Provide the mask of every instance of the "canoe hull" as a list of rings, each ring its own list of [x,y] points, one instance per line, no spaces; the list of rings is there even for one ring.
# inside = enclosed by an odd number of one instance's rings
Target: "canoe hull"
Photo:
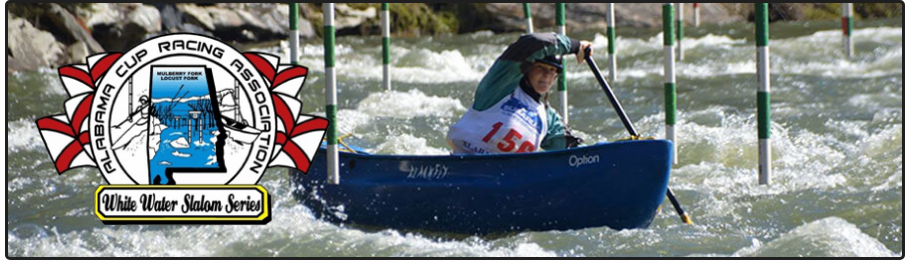
[[[605,226],[616,229],[645,228],[651,223],[666,191],[669,178],[672,144],[664,140],[607,143],[565,150],[533,153],[472,156],[413,156],[340,153],[340,185],[326,185],[325,150],[321,149],[315,157],[308,175],[293,170],[291,178],[296,187],[295,195],[314,211],[318,217],[337,222],[397,229],[410,229],[473,234],[482,234],[532,230],[536,231],[576,229]]]

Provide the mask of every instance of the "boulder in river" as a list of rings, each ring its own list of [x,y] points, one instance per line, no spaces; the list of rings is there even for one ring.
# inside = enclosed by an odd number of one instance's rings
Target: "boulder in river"
[[[56,29],[55,35],[63,41],[63,43],[80,43],[92,54],[104,52],[104,50],[100,44],[94,39],[88,29],[82,21],[59,5],[51,2],[46,18],[51,21]]]
[[[162,28],[161,17],[158,9],[153,6],[134,3],[129,4],[97,4],[93,5],[92,19],[87,22],[87,26],[91,27],[93,36],[106,50],[121,51],[126,50],[140,43],[148,38],[148,37],[159,33]]]
[[[176,8],[183,13],[186,23],[194,25],[211,32],[217,37],[223,40],[244,42],[263,41],[287,38],[289,29],[287,4],[268,4],[262,3],[258,4],[250,3],[244,4],[234,3],[232,4],[219,4],[208,6],[202,6],[195,4],[177,4]],[[312,27],[309,23],[302,20],[299,24],[302,37],[307,38],[312,37]]]
[[[91,52],[85,42],[79,41],[70,45],[66,47],[66,64],[82,64],[86,63],[85,58],[94,53]]]
[[[54,67],[62,62],[64,58],[64,47],[61,43],[57,42],[52,34],[48,32],[40,30],[27,21],[7,13],[7,49],[8,71],[21,70],[35,70],[42,67]]]

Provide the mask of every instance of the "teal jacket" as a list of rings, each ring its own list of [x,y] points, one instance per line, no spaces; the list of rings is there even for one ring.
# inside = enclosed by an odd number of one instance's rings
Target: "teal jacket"
[[[472,108],[478,111],[483,111],[493,106],[505,97],[514,92],[523,77],[521,70],[522,61],[533,62],[546,56],[577,53],[580,45],[579,41],[571,39],[566,36],[553,33],[536,33],[521,36],[517,41],[510,45],[494,63],[479,84],[475,92]],[[541,143],[540,147],[545,150],[566,149],[565,126],[559,114],[548,105],[547,110],[548,125],[546,135]]]

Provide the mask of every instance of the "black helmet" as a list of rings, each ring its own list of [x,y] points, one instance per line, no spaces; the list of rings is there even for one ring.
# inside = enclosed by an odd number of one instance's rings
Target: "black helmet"
[[[563,69],[563,61],[561,57],[559,58],[553,55],[549,55],[541,59],[538,59],[534,62],[539,62],[547,64],[555,67],[559,69]]]

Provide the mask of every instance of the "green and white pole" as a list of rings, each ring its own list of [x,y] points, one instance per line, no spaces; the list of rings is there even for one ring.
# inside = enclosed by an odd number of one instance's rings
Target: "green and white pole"
[[[390,24],[389,3],[382,3],[381,6],[382,47],[383,76],[383,88],[386,90],[391,90],[390,63]]]
[[[674,9],[672,4],[668,3],[663,5],[662,16],[663,14],[664,58],[665,104],[665,114],[666,136],[667,140],[673,141],[673,164],[677,164],[678,160],[677,147],[677,143],[675,131],[676,115],[677,102],[675,69],[674,52],[674,28],[673,19]]]
[[[616,59],[615,55],[616,43],[615,20],[614,13],[614,3],[607,3],[606,17],[607,27],[606,33],[608,40],[608,53],[607,60],[609,72],[609,79],[611,83],[615,81],[617,72],[616,65]]]
[[[530,3],[523,3],[523,8],[526,21],[527,30],[527,34],[532,34],[533,32],[533,22],[531,14]]]
[[[699,8],[699,3],[693,3],[693,21],[694,27],[699,27],[700,23]]]
[[[334,7],[333,3],[323,3],[324,25],[324,29],[323,34],[324,42],[325,80],[326,116],[329,122],[326,138],[327,142],[327,183],[332,184],[339,184],[340,180],[339,171],[337,139],[337,94],[335,72],[334,68],[335,64],[335,34]]]
[[[568,105],[567,85],[566,72],[566,63],[563,59],[563,69],[559,71],[558,87],[557,91],[560,96],[561,114],[563,118],[565,124],[569,124]],[[565,3],[557,3],[556,5],[557,33],[561,35],[566,35],[565,16]]]
[[[757,95],[758,115],[759,162],[759,185],[765,185],[770,183],[772,174],[772,169],[770,165],[770,160],[771,152],[769,143],[770,127],[770,84],[769,61],[769,52],[768,45],[769,41],[768,10],[768,3],[755,3],[755,11],[757,59],[758,87]]]
[[[290,59],[291,63],[295,65],[299,65],[299,41],[300,35],[298,27],[299,12],[298,3],[291,3],[289,5],[290,35],[289,43],[290,45]]]
[[[842,3],[842,17],[843,39],[843,44],[845,52],[848,58],[853,56],[854,50],[852,40],[852,35],[853,19],[852,15],[853,11],[853,3]]]
[[[677,59],[681,62],[684,58],[684,53],[682,41],[684,37],[684,3],[676,3],[676,28],[677,50],[677,55],[678,53]]]

